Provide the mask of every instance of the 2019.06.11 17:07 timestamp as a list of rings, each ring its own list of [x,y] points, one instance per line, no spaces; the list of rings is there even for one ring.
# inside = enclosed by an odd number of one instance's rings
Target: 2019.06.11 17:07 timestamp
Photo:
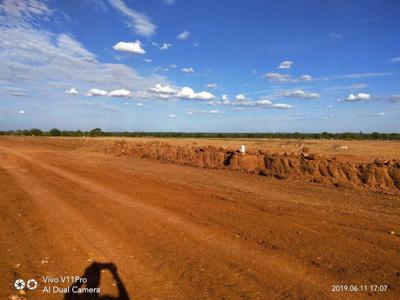
[[[332,285],[332,287],[331,291],[334,292],[386,292],[388,289],[388,285],[384,284],[378,285],[374,284],[364,285],[350,285],[340,284],[338,285]]]

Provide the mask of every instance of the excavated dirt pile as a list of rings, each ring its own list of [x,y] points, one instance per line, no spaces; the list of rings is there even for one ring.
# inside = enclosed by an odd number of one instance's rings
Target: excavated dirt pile
[[[194,146],[190,147],[174,146],[160,142],[138,143],[130,143],[123,141],[118,141],[111,148],[107,148],[106,152],[121,156],[141,158],[148,158],[166,162],[181,164],[195,167],[237,170],[284,179],[288,178],[306,181],[331,184],[338,186],[349,186],[366,188],[371,190],[389,192],[400,193],[400,162],[396,160],[381,161],[377,159],[372,163],[359,163],[351,162],[335,157],[331,158],[322,156],[318,154],[309,154],[304,152],[280,153],[270,153],[266,151],[248,152],[243,154],[238,151],[229,150],[222,148]]]

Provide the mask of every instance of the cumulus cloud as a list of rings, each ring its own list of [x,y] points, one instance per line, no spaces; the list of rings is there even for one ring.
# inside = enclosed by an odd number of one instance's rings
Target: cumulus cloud
[[[309,75],[302,75],[296,78],[292,78],[289,74],[283,74],[271,72],[270,73],[266,73],[264,76],[265,79],[272,82],[289,83],[293,83],[302,82],[311,81],[314,79]]]
[[[65,93],[70,95],[74,95],[78,94],[77,90],[75,88],[71,88],[71,89],[65,91]]]
[[[229,101],[229,99],[227,95],[225,94],[223,95],[222,96],[222,100],[225,101]]]
[[[149,88],[149,92],[154,96],[154,95],[162,99],[179,98],[183,99],[204,100],[211,100],[216,97],[212,94],[206,91],[198,92],[194,92],[193,88],[188,87],[184,87],[180,89],[176,88],[166,85],[157,84],[153,87]]]
[[[283,96],[288,97],[292,97],[304,99],[316,99],[320,98],[320,94],[316,93],[311,93],[300,90],[295,90],[293,91],[288,91],[283,94]]]
[[[152,45],[156,47],[161,50],[167,50],[172,47],[172,44],[168,43],[162,43],[160,46],[158,43],[154,42],[152,42]]]
[[[133,28],[136,33],[142,36],[150,36],[154,34],[156,30],[157,26],[151,22],[151,19],[144,14],[137,11],[128,7],[122,0],[109,0],[109,3],[121,14],[128,19],[127,23],[128,27]]]
[[[195,70],[191,67],[185,67],[181,69],[183,71],[181,72],[188,73],[193,73],[194,71]]]
[[[162,94],[173,95],[177,93],[179,91],[167,85],[156,84],[155,86],[149,89],[152,92]]]
[[[27,113],[23,110],[21,110],[20,109],[19,114],[25,114]]]
[[[186,30],[182,32],[177,36],[178,41],[179,40],[183,40],[187,39],[190,35],[190,32]]]
[[[193,112],[189,111],[188,110],[187,115],[193,115]]]
[[[205,91],[196,93],[189,87],[184,87],[175,95],[179,98],[188,99],[206,100],[210,100],[215,98],[215,96],[214,95],[210,93]]]
[[[217,110],[210,110],[209,113],[213,114],[217,114],[220,112]]]
[[[244,95],[243,94],[240,94],[236,95],[235,99],[238,101],[244,101],[246,99]]]
[[[170,113],[169,118],[175,118],[178,116],[175,114],[171,114]]]
[[[212,89],[212,88],[216,88],[217,86],[217,84],[215,83],[209,83],[205,86],[207,86],[207,88]]]
[[[291,76],[287,74],[283,74],[275,73],[269,72],[271,73],[266,73],[264,76],[264,78],[270,81],[281,82],[287,82],[291,80]]]
[[[95,88],[93,88],[88,91],[87,96],[106,96],[108,94],[107,91]]]
[[[15,83],[33,90],[46,90],[42,82],[59,82],[65,91],[65,87],[72,86],[78,90],[86,90],[95,85],[100,86],[104,89],[111,89],[117,86],[123,86],[133,90],[143,90],[157,83],[167,82],[166,79],[153,76],[144,77],[137,74],[136,70],[124,64],[108,63],[103,63],[97,60],[95,56],[82,45],[71,37],[64,34],[59,35],[37,28],[30,27],[25,24],[18,26],[10,26],[9,20],[0,17],[0,49],[4,50],[0,62],[0,80],[7,81],[11,80]]]
[[[313,80],[312,76],[305,74],[307,75],[302,75],[297,78],[297,81],[309,81]]]
[[[143,104],[139,102],[140,103],[138,103],[135,105],[139,107],[143,106]]]
[[[119,42],[113,46],[113,49],[117,51],[130,52],[128,53],[139,54],[144,54],[146,53],[144,49],[141,46],[141,42],[138,40],[134,41],[136,42]]]
[[[349,96],[344,100],[347,101],[367,101],[371,99],[371,98],[370,94],[364,93],[359,93],[355,95],[353,94],[349,94]]]
[[[291,68],[293,64],[293,62],[291,61],[285,60],[287,61],[282,61],[278,67],[278,69],[291,69]]]
[[[282,103],[275,103],[277,104],[272,104],[273,109],[274,108],[281,109],[292,109],[293,107],[293,106],[288,104]]]
[[[119,90],[114,90],[109,93],[108,96],[117,97],[127,97],[132,93],[128,90],[124,89],[117,89]]]
[[[142,59],[147,63],[151,63],[152,61],[152,59],[146,58]]]
[[[226,100],[221,101],[217,102],[213,102],[214,105],[223,105],[232,106],[236,108],[233,110],[243,110],[240,108],[245,107],[262,107],[280,109],[290,109],[294,108],[292,105],[283,103],[274,103],[270,100],[267,99],[251,100],[240,97],[239,96],[239,101],[235,101],[231,102],[226,98]],[[244,96],[242,95],[237,95],[240,96]]]

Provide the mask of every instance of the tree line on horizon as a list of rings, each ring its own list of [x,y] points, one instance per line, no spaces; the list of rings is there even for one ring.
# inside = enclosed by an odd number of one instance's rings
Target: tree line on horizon
[[[354,132],[332,133],[327,132],[315,133],[304,133],[298,132],[288,133],[282,132],[260,133],[223,133],[195,132],[130,132],[126,131],[116,132],[102,131],[99,127],[88,131],[75,130],[77,131],[60,130],[56,128],[51,129],[48,131],[43,131],[37,128],[33,128],[29,130],[18,130],[0,131],[0,135],[7,136],[41,136],[64,137],[158,137],[167,138],[171,137],[186,138],[271,138],[304,139],[327,139],[362,140],[400,140],[400,133],[381,133],[377,132],[367,133],[360,132],[356,133]]]

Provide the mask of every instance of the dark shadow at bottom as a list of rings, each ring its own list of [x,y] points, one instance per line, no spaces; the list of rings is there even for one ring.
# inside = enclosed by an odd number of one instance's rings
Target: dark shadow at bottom
[[[84,270],[84,274],[80,277],[87,279],[86,283],[79,281],[75,283],[69,287],[69,292],[64,295],[64,300],[128,300],[130,299],[128,295],[127,291],[121,279],[118,274],[117,269],[114,263],[102,263],[94,262]],[[92,292],[100,288],[101,274],[101,270],[108,270],[112,274],[114,282],[115,282],[118,290],[118,296],[101,295],[97,292]],[[88,292],[82,293],[76,293],[77,290],[83,288],[83,284]],[[90,288],[92,291],[90,293]]]

